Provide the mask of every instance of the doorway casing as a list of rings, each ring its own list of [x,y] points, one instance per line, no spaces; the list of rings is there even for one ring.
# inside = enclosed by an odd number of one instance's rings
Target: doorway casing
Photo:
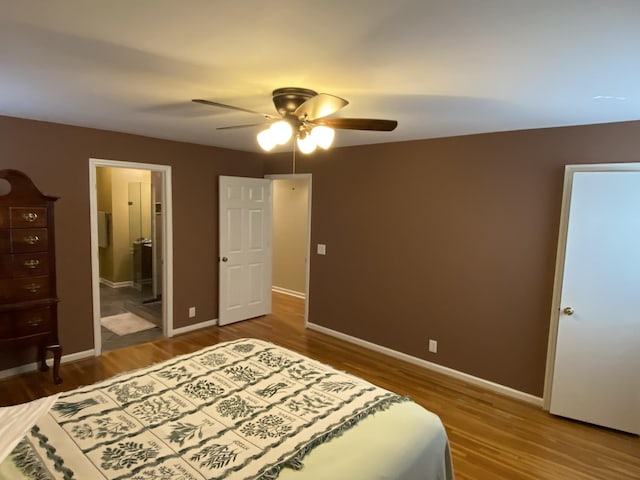
[[[305,329],[308,325],[309,301],[310,290],[309,289],[311,254],[311,232],[312,198],[312,174],[273,174],[271,175],[265,175],[265,178],[272,180],[307,180],[308,184],[308,203],[307,226],[306,264],[305,267],[305,298],[304,321]]]
[[[163,261],[162,265],[163,319],[163,331],[165,336],[169,337],[173,336],[173,276],[172,217],[171,166],[161,165],[90,158],[89,165],[91,248],[92,287],[94,338],[94,350],[96,357],[102,354],[101,338],[100,309],[100,284],[98,238],[97,197],[97,168],[101,167],[120,168],[125,168],[158,172],[162,175],[163,195],[163,232],[162,255]]]

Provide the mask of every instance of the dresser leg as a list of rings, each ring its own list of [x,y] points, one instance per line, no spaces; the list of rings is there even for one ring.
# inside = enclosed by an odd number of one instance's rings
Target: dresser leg
[[[62,350],[60,345],[58,343],[57,345],[53,345],[46,347],[51,350],[52,350],[54,363],[53,366],[53,379],[55,384],[59,384],[63,381],[59,375],[59,370]]]
[[[38,347],[38,361],[40,364],[40,371],[44,372],[48,370],[48,366],[46,362],[46,351],[51,349],[53,356],[53,379],[55,384],[59,384],[63,381],[59,375],[59,369],[61,360],[61,356],[62,350],[60,344],[48,345],[50,346],[40,345]]]
[[[48,370],[48,366],[46,363],[46,346],[41,344],[39,345],[38,346],[38,355],[37,359],[40,365],[39,367],[40,371],[44,372]]]

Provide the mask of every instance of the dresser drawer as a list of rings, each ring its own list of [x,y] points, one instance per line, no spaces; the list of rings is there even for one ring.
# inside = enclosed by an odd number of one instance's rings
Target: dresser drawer
[[[4,229],[0,228],[0,253],[11,253],[11,237],[9,229]]]
[[[14,336],[14,328],[15,322],[14,317],[14,313],[7,312],[5,313],[0,313],[0,339],[8,339]]]
[[[14,278],[32,276],[41,276],[49,274],[49,254],[45,252],[34,252],[36,253],[8,255],[10,254],[0,254],[0,278]]]
[[[15,329],[15,333],[17,337],[21,337],[51,332],[53,325],[51,312],[49,308],[36,309],[21,311],[16,320]]]
[[[11,239],[11,249],[12,253],[42,252],[48,250],[48,232],[46,228],[23,228],[19,229],[13,229],[10,231]]]
[[[10,226],[9,207],[5,206],[0,206],[0,228],[2,229],[11,227]]]
[[[0,339],[5,340],[14,339],[36,335],[45,334],[52,332],[54,325],[51,307],[40,307],[31,309],[0,313]]]
[[[0,278],[0,304],[9,303],[13,302],[13,280],[9,278]]]
[[[14,280],[14,298],[18,301],[25,301],[37,299],[47,298],[51,296],[50,282],[48,276],[42,276],[38,277],[29,277],[19,278]]]
[[[48,298],[52,295],[50,282],[48,276],[39,276],[37,277],[26,277],[14,279],[0,279],[0,303],[21,302]]]
[[[32,228],[47,227],[47,209],[43,207],[10,207],[10,224],[11,228]]]

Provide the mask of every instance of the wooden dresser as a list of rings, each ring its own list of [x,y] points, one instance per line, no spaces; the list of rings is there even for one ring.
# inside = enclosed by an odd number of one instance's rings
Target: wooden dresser
[[[58,198],[43,195],[25,174],[16,170],[0,170],[0,177],[10,184],[9,194],[0,185],[0,346],[3,350],[37,348],[37,358],[41,371],[47,371],[46,357],[47,349],[53,352],[53,381],[60,384],[59,369],[61,349],[58,339],[54,228],[54,203]]]

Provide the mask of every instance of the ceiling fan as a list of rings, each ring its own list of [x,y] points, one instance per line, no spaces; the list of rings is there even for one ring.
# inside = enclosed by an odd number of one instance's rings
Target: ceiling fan
[[[336,129],[379,131],[393,131],[397,125],[397,121],[393,120],[358,118],[335,118],[330,116],[347,105],[348,101],[336,96],[302,88],[292,87],[274,89],[272,96],[278,115],[263,113],[244,108],[201,99],[192,99],[197,103],[260,115],[268,121],[269,127],[258,134],[257,139],[260,146],[266,151],[270,151],[277,145],[286,143],[292,136],[296,136],[298,148],[303,153],[312,153],[317,146],[327,150],[333,141]],[[243,128],[265,125],[265,122],[257,123],[219,127],[218,130]]]

